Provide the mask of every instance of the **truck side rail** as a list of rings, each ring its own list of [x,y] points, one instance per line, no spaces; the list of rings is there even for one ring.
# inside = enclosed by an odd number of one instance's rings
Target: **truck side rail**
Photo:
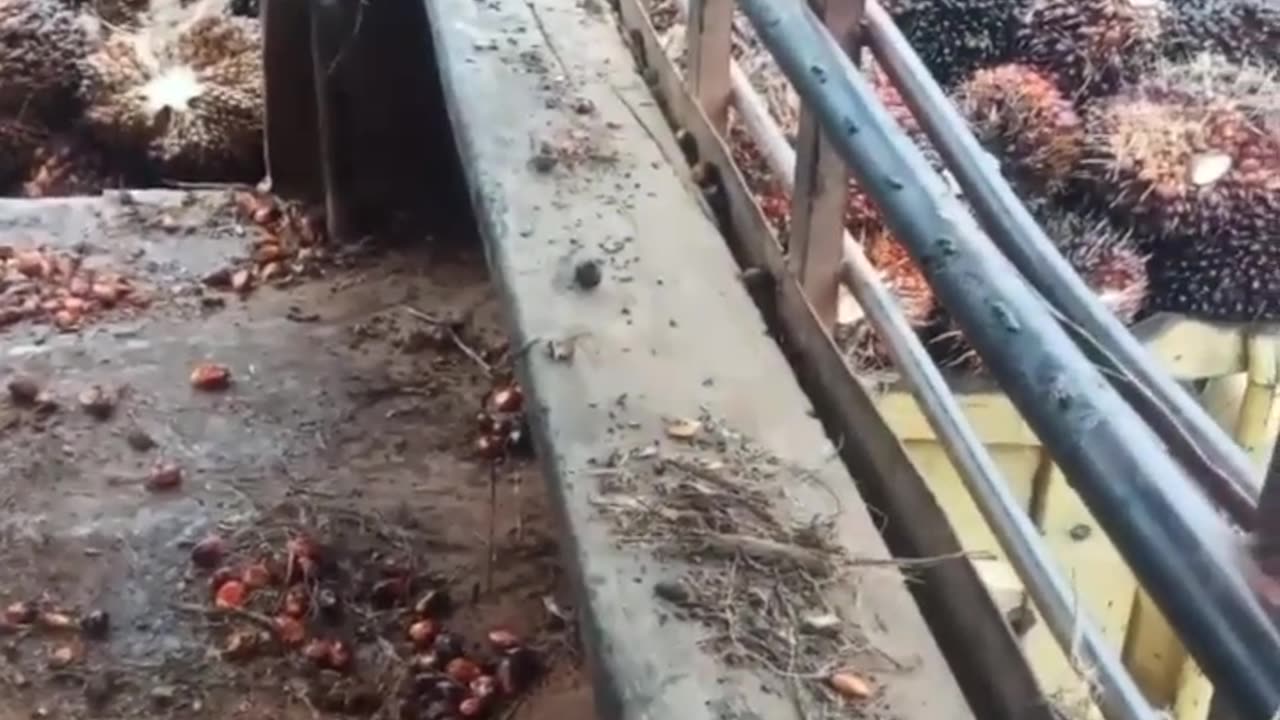
[[[834,317],[836,269],[826,259],[843,256],[839,271],[890,348],[895,360],[1063,647],[1076,650],[1096,673],[1100,703],[1108,717],[1150,717],[1152,712],[1091,626],[1074,608],[1060,574],[1052,569],[1026,516],[1001,489],[1000,477],[937,371],[865,259],[822,216],[810,179],[838,156],[868,192],[1005,391],[1043,441],[1225,699],[1245,717],[1269,717],[1280,704],[1280,635],[1245,580],[1232,531],[1201,488],[1206,485],[1242,526],[1248,524],[1258,490],[1240,453],[1118,324],[1109,319],[1023,209],[992,163],[980,163],[969,131],[937,108],[941,94],[874,0],[865,8],[870,43],[980,211],[976,224],[875,97],[840,43],[864,18],[831,6],[824,19],[835,35],[798,0],[741,0],[739,5],[803,101],[798,157],[782,176],[794,175],[793,207],[815,216],[792,220],[804,235],[792,241],[792,262],[820,320]],[[735,3],[731,0],[693,0],[689,7],[689,84],[711,124],[722,131],[728,103],[735,102],[747,125],[768,125],[731,65],[728,38]],[[1137,409],[1111,386],[1095,362],[1100,356],[1140,388],[1124,394],[1147,402]],[[806,135],[806,119],[819,127],[827,148]],[[778,137],[760,143],[779,165]],[[1153,428],[1152,414],[1177,424]],[[1195,451],[1172,457],[1169,449],[1189,446]],[[1222,473],[1206,484],[1206,465]],[[1063,323],[1085,330],[1069,334]]]

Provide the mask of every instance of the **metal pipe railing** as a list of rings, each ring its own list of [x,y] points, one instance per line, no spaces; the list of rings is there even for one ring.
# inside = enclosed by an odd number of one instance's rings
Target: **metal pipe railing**
[[[1081,344],[1095,361],[1109,368],[1108,378],[1155,429],[1206,490],[1246,530],[1252,525],[1258,490],[1254,469],[1246,456],[1204,409],[1158,365],[1131,332],[1103,306],[1055,247],[971,133],[965,121],[935,81],[886,11],[876,0],[867,0],[865,20],[869,45],[956,178],[984,228],[1012,263],[1066,320],[1068,328],[1083,336]]]
[[[793,0],[739,0],[743,11],[864,189],[875,200],[888,225],[917,261],[934,289],[1014,403],[1052,453],[1072,483],[1218,688],[1250,717],[1268,717],[1280,707],[1280,636],[1229,556],[1231,532],[1153,432],[1074,343],[1043,300],[993,244],[986,240],[964,206],[944,189],[942,181],[892,119],[870,87],[804,6]]]
[[[1088,680],[1108,720],[1153,720],[1155,713],[1095,622],[1079,604],[1077,595],[1056,567],[1039,532],[1011,490],[992,456],[965,416],[961,406],[896,301],[862,251],[846,231],[841,242],[845,258],[840,275],[884,341],[889,353],[970,493],[1043,616],[1048,628],[1082,677]],[[738,64],[731,60],[730,75],[734,104],[747,130],[759,146],[767,164],[788,193],[795,192],[796,154]],[[683,20],[689,15],[685,0],[673,2]]]

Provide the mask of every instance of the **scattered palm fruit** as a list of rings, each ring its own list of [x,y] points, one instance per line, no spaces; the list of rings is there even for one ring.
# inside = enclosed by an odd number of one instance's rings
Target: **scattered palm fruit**
[[[483,400],[481,409],[477,417],[479,433],[475,441],[475,453],[481,458],[492,461],[500,460],[523,447],[526,439],[523,392],[517,382],[495,385]]]
[[[243,607],[249,595],[249,589],[239,580],[230,580],[217,589],[215,600],[215,606],[220,609],[238,609]]]
[[[216,391],[226,389],[230,384],[231,374],[230,369],[223,365],[212,363],[201,363],[194,368],[190,377],[191,385],[198,390],[209,391]]]
[[[225,542],[220,536],[211,535],[198,542],[193,546],[191,554],[192,562],[198,567],[206,569],[213,569],[221,563],[226,551]]]
[[[146,489],[153,492],[167,492],[177,488],[183,483],[183,472],[179,466],[170,464],[156,467],[145,480]]]
[[[82,256],[59,253],[44,248],[21,249],[10,246],[0,246],[0,328],[26,320],[42,321],[53,325],[63,332],[79,330],[88,319],[126,302],[135,306],[146,305],[147,298],[132,282],[116,273],[87,267]]]

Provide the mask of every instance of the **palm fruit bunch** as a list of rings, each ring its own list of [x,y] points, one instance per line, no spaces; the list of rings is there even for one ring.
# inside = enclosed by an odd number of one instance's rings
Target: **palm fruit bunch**
[[[1274,322],[1280,319],[1280,244],[1275,236],[1252,236],[1228,234],[1198,243],[1186,242],[1163,245],[1152,256],[1149,268],[1151,283],[1151,309],[1228,322]]]
[[[1148,259],[1132,232],[1114,224],[1107,217],[1091,213],[1071,212],[1059,209],[1050,209],[1037,213],[1043,228],[1065,258],[1108,310],[1127,326],[1138,319],[1147,307],[1149,296]]]
[[[1119,217],[1166,241],[1206,242],[1208,238],[1230,235],[1258,238],[1280,236],[1280,105],[1273,104],[1280,93],[1263,87],[1250,94],[1220,94],[1224,88],[1242,87],[1242,83],[1213,86],[1189,81],[1206,75],[1183,68],[1167,71],[1116,96],[1095,103],[1086,117],[1088,132],[1082,178],[1100,202],[1106,202]]]
[[[46,120],[49,116],[66,114],[74,99],[79,77],[79,63],[88,52],[90,41],[88,30],[73,11],[57,3],[46,0],[0,0],[0,89],[0,110],[10,116],[21,110],[25,121]]]
[[[979,141],[1000,160],[1006,176],[1017,185],[1044,195],[1058,195],[1066,189],[1082,156],[1085,138],[1083,121],[1070,100],[1062,94],[1052,76],[1027,65],[1010,63],[977,71],[953,93],[953,99]]]
[[[1205,51],[1217,53],[1237,62],[1264,62],[1280,70],[1280,4],[1273,0],[1169,0],[1170,10],[1164,43],[1166,55],[1176,59],[1186,59]]]
[[[90,38],[86,28],[69,9],[45,0],[0,0],[0,185],[8,186],[19,178],[39,147],[49,135],[49,123],[71,115],[78,78],[78,62],[88,51]]]
[[[1089,96],[1110,93],[1121,84],[1137,78],[1156,61],[1159,55],[1166,10],[1162,0],[1035,0],[1018,30],[1018,57],[1030,64],[1051,70],[1071,93]]]
[[[1144,223],[1154,234],[1149,265],[1152,309],[1224,321],[1248,322],[1280,320],[1280,253],[1275,239],[1280,236],[1280,79],[1257,65],[1233,63],[1221,54],[1204,53],[1188,61],[1166,65],[1134,92],[1148,102],[1159,103],[1165,114],[1174,115],[1185,124],[1177,140],[1165,153],[1165,163],[1183,163],[1187,168],[1180,178],[1165,178],[1162,185],[1171,198],[1166,215]],[[1142,219],[1152,214],[1159,202],[1138,204]],[[1118,208],[1133,213],[1133,191]]]
[[[978,67],[1004,62],[1012,57],[1021,16],[1029,0],[885,0],[884,7],[939,83],[948,86],[962,79]]]
[[[93,137],[119,156],[143,155],[163,177],[184,180],[255,180],[262,174],[262,57],[257,23],[237,17],[205,16],[188,25],[170,41],[160,41],[149,32],[113,32],[83,64],[82,96],[85,103],[85,122]]]

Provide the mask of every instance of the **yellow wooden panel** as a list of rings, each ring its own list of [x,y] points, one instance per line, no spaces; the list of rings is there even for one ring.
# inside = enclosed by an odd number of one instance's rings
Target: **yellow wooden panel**
[[[1123,658],[1140,687],[1151,701],[1161,707],[1169,707],[1174,705],[1178,697],[1183,668],[1187,661],[1187,654],[1178,641],[1174,631],[1146,592],[1139,589],[1135,595],[1132,613],[1124,646]]]
[[[1007,611],[1021,604],[1023,596],[1022,583],[1000,548],[999,544],[941,445],[935,442],[916,441],[903,443],[910,458],[934,494],[966,551],[986,555],[989,559],[975,558],[975,567],[983,578],[1001,610]],[[1031,482],[1039,454],[1038,447],[1025,446],[993,446],[989,448],[1011,484],[1011,488],[1024,508],[1029,504],[1031,496]]]
[[[1233,324],[1203,322],[1162,314],[1147,319],[1132,328],[1134,333],[1173,376],[1179,379],[1196,379],[1217,377],[1246,371],[1248,361],[1245,348],[1246,326]]]
[[[1042,529],[1047,546],[1067,580],[1077,593],[1080,606],[1096,623],[1119,654],[1128,624],[1137,583],[1127,565],[1098,525],[1079,496],[1068,484],[1064,476],[1056,468],[1050,475],[1044,492]],[[1026,650],[1047,688],[1065,688],[1080,687],[1075,672],[1047,628],[1040,624],[1025,639]]]
[[[1129,569],[1059,471],[1037,473],[1045,456],[1035,435],[1006,397],[988,381],[960,378],[954,385],[964,412],[990,450],[1021,503],[1041,527],[1052,555],[1080,594],[1080,601],[1121,655],[1154,705],[1171,708],[1177,720],[1206,720],[1212,690],[1153,603],[1144,595]],[[1258,467],[1265,467],[1280,425],[1280,402],[1277,397],[1279,343],[1274,337],[1250,335],[1242,326],[1198,322],[1169,316],[1155,316],[1134,328],[1135,333],[1175,377],[1181,380],[1210,379],[1200,399],[1212,416],[1250,453]],[[900,387],[890,387],[877,397],[879,409],[944,509],[965,550],[987,553],[995,559],[974,562],[1000,608],[1007,611],[1026,602],[1025,590],[913,398]],[[1023,646],[1043,686],[1059,703],[1085,699],[1088,694],[1067,658],[1041,622],[1023,637]],[[1097,717],[1097,709],[1085,702],[1083,711],[1072,712],[1071,717]]]

